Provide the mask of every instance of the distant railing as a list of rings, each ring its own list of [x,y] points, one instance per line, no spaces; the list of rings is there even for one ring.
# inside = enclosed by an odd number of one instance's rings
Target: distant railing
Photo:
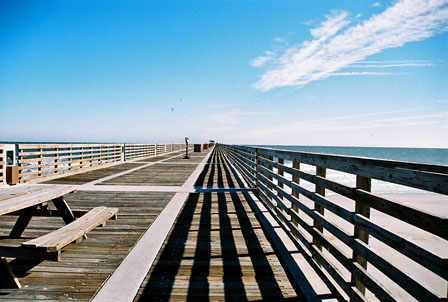
[[[105,164],[121,160],[122,144],[18,144],[18,151],[19,181],[23,183],[46,177],[91,167]]]
[[[125,144],[124,149],[124,159],[127,160],[142,158],[161,154],[178,150],[185,148],[185,144]]]
[[[5,163],[5,159],[4,146],[0,144],[0,186],[4,185],[5,183]]]
[[[125,160],[135,159],[149,156],[153,156],[156,155],[156,144],[125,144],[124,149],[125,147],[125,153],[124,151],[125,156]]]
[[[262,148],[223,145],[229,158],[250,186],[258,189],[260,199],[280,221],[283,227],[296,239],[296,243],[306,249],[353,301],[365,301],[365,292],[366,288],[382,301],[398,300],[382,280],[378,280],[366,269],[369,262],[396,284],[419,301],[440,301],[442,297],[431,288],[407,274],[399,267],[393,264],[385,253],[376,253],[369,248],[369,236],[373,237],[417,263],[446,281],[448,280],[448,259],[439,256],[396,234],[394,229],[384,227],[373,222],[370,218],[371,209],[379,211],[448,241],[448,221],[446,217],[440,217],[382,197],[371,193],[371,180],[373,179],[441,194],[448,195],[448,166],[415,163],[323,154],[309,153]],[[351,186],[326,178],[327,169],[348,173],[356,179],[356,184]],[[326,190],[352,200],[354,206],[352,211],[326,197]],[[328,217],[328,211],[351,225],[350,231]],[[301,164],[314,166],[315,172],[301,170]],[[345,245],[335,245],[335,237]],[[342,272],[345,268],[350,276]],[[301,183],[307,183],[311,190]],[[284,161],[291,161],[288,166]]]
[[[19,182],[22,183],[40,180],[49,177],[70,172],[85,170],[92,167],[99,166],[125,160],[133,160],[166,153],[184,148],[185,144],[18,144],[18,158],[17,162],[19,167]],[[0,184],[4,177],[4,170],[2,167],[0,177]]]

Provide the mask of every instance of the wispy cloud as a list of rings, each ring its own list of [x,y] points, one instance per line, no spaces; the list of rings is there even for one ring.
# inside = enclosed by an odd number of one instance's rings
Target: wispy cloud
[[[380,2],[376,2],[371,5],[373,7],[380,7],[381,5],[381,3]]]
[[[448,103],[448,99],[442,99],[440,100],[436,101],[439,103]]]
[[[329,75],[334,76],[363,76],[367,75],[376,76],[381,76],[402,75],[411,74],[409,73],[402,73],[384,72],[336,72]]]
[[[420,63],[414,62],[407,62],[403,61],[405,62],[395,63],[383,63],[385,62],[380,63],[368,64],[364,63],[362,64],[356,63],[349,66],[347,67],[352,68],[384,68],[405,67],[425,67],[434,66],[435,64],[431,62]]]
[[[389,48],[400,47],[407,43],[425,39],[448,30],[448,0],[401,0],[381,13],[356,25],[349,26],[348,12],[335,12],[326,16],[326,20],[318,27],[311,30],[313,40],[304,42],[299,46],[286,49],[281,54],[271,55],[269,59],[256,58],[253,62],[260,63],[257,67],[265,64],[270,60],[271,64],[258,81],[253,86],[257,89],[264,91],[283,86],[294,86],[301,87],[313,81],[320,80],[335,74],[339,70],[348,67],[352,64],[364,60],[368,57]]]
[[[286,136],[296,135],[300,133],[330,133],[362,129],[369,129],[407,127],[415,126],[434,125],[436,124],[443,125],[448,122],[448,112],[444,112],[429,114],[414,114],[417,112],[421,112],[422,108],[413,108],[409,109],[387,111],[363,113],[359,114],[347,115],[301,121],[267,128],[261,128],[251,131],[241,131],[235,135],[247,138],[260,138],[275,137],[281,135]]]
[[[211,105],[210,108],[226,108],[239,107],[248,105],[250,103],[232,103],[228,104],[221,104]]]
[[[223,125],[227,126],[229,125],[234,126],[238,125],[243,118],[249,116],[257,116],[268,115],[277,114],[280,112],[254,112],[244,111],[237,109],[234,110],[217,114],[214,114],[210,116],[210,120],[211,122],[219,125],[219,126],[223,126]]]
[[[250,64],[254,67],[260,67],[264,65],[267,62],[273,59],[273,57],[271,56],[259,56],[250,62]]]

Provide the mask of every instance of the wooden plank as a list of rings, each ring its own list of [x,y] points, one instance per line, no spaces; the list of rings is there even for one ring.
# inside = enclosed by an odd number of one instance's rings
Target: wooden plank
[[[68,224],[72,222],[76,219],[72,211],[62,196],[60,196],[52,200],[53,203],[60,214],[65,223]]]
[[[448,259],[443,259],[429,252],[406,239],[397,235],[390,231],[382,227],[371,222],[358,213],[353,213],[323,197],[317,195],[301,187],[278,175],[273,174],[273,177],[296,190],[311,200],[319,204],[345,220],[351,223],[359,229],[375,237],[394,249],[412,259],[443,278],[448,279]],[[267,184],[273,186],[272,182]],[[283,195],[287,193],[282,191]]]
[[[5,184],[6,180],[5,179],[6,175],[5,174],[5,170],[4,145],[0,144],[0,186]]]
[[[63,227],[53,232],[32,240],[22,243],[22,245],[29,247],[44,248],[49,252],[53,252],[59,250],[68,244],[80,238],[97,226],[106,223],[104,222],[118,213],[118,208],[96,207],[86,214]]]
[[[330,261],[323,255],[322,251],[315,246],[316,245],[311,245],[305,237],[294,227],[290,224],[290,230],[294,235],[297,238],[307,247],[307,249],[312,255],[320,264],[330,275],[341,288],[345,291],[352,301],[367,301],[358,291],[353,289],[344,279],[342,276],[342,272],[336,267],[332,265]],[[272,212],[275,212],[275,216],[276,216],[283,222],[288,225],[290,223],[286,217],[276,208],[274,206],[266,195],[260,191],[260,195],[265,203]],[[265,185],[260,182],[258,184],[262,187]],[[265,189],[265,193],[270,191]]]
[[[72,186],[57,186],[52,188],[34,193],[27,194],[16,197],[12,197],[2,201],[0,204],[0,215],[1,215],[16,211],[50,200],[54,199],[60,196],[67,194],[76,190],[76,187]]]
[[[0,288],[14,288],[18,289],[22,287],[19,281],[12,270],[8,264],[7,260],[3,257],[0,257],[0,280],[2,281],[0,285]]]
[[[445,239],[448,239],[448,219],[445,217],[439,217],[430,213],[428,213],[422,210],[418,210],[408,206],[391,201],[382,197],[376,196],[366,191],[346,186],[321,177],[315,176],[289,167],[283,166],[285,171],[315,184],[317,184],[341,195],[354,200],[360,200],[365,203],[370,207],[380,211],[398,219],[404,221],[422,229],[437,235]],[[269,162],[265,159],[259,159],[270,165],[277,168],[277,163]],[[293,189],[299,187],[285,180],[285,183]]]
[[[294,160],[304,163],[367,177],[424,190],[444,194],[448,194],[448,166],[411,163],[395,161],[355,157],[342,156],[321,154],[305,153],[291,151],[273,150],[263,148],[259,148],[259,152],[265,156],[270,156],[281,157],[285,159]]]
[[[292,175],[292,181],[298,185],[300,184],[300,177],[296,175]],[[292,167],[297,170],[300,170],[300,162],[294,161]],[[296,190],[292,189],[292,195],[298,199],[299,199],[299,192]],[[292,207],[292,211],[294,211],[297,215],[298,213],[298,209],[294,204]],[[295,225],[298,226],[298,223],[294,221]]]
[[[325,178],[326,176],[326,169],[322,167],[317,166],[316,169],[316,175]],[[316,194],[318,194],[321,196],[325,196],[325,188],[321,186],[317,185],[315,186]],[[320,204],[316,203],[314,205],[314,210],[323,215],[324,215],[324,209]],[[320,223],[315,220],[313,222],[314,226],[318,231],[323,232],[323,226],[319,224]],[[319,250],[322,250],[322,247],[318,240],[315,240],[315,238],[313,238],[313,242]]]
[[[20,238],[23,234],[26,228],[29,224],[32,218],[37,207],[37,205],[35,205],[21,210],[20,215],[17,220],[9,235],[10,238]]]
[[[448,259],[442,259],[407,240],[369,221],[370,207],[374,208],[443,237],[448,235],[447,217],[440,217],[401,205],[370,193],[370,175],[394,183],[399,183],[440,193],[445,189],[439,187],[444,185],[448,167],[435,165],[365,159],[314,154],[304,154],[299,157],[295,152],[271,150],[241,146],[235,146],[227,149],[233,154],[239,154],[234,149],[242,150],[246,153],[258,150],[257,167],[257,181],[259,192],[268,208],[273,211],[298,238],[300,233],[292,223],[298,223],[313,236],[313,242],[321,242],[328,251],[350,271],[359,294],[365,291],[365,284],[381,299],[393,300],[387,289],[376,280],[368,276],[365,268],[368,261],[387,275],[409,293],[420,300],[438,300],[437,294],[429,288],[410,278],[400,270],[369,250],[366,245],[370,234],[447,280]],[[314,176],[299,170],[299,161],[323,168],[329,168],[355,174],[357,178],[357,188],[351,188],[326,179],[319,169]],[[322,209],[326,208],[355,226],[355,239],[331,223],[320,213]],[[326,239],[317,227],[322,226],[352,249],[357,262],[353,263]],[[333,203],[324,197],[325,188],[355,200],[357,211],[353,213]],[[286,198],[292,203],[292,207],[297,206],[315,221],[314,227],[307,225],[291,208],[287,208],[280,198]],[[316,192],[311,192],[294,182],[295,178],[301,178],[316,184]],[[297,198],[299,193],[315,202],[314,210],[305,207]],[[274,163],[269,156],[293,160],[293,168],[287,167],[281,162]],[[325,263],[325,268],[335,279],[340,278],[334,270]],[[317,260],[321,259],[317,249],[308,246],[308,250],[312,251]],[[284,171],[293,175],[293,181],[288,180],[282,175]],[[235,158],[242,170],[248,170],[240,163],[245,161],[237,156]],[[291,195],[285,192],[283,185],[288,186],[295,194]],[[344,291],[349,291],[343,280],[339,279]],[[283,214],[285,210],[289,210],[291,221]],[[388,174],[388,178],[378,175],[395,171],[394,175]],[[271,172],[271,168],[277,168],[280,173]],[[274,183],[273,178],[278,181],[278,185]],[[274,207],[275,201],[280,208]]]
[[[278,188],[276,189],[283,193],[282,195],[296,205],[309,216],[313,219],[318,221],[323,227],[357,253],[370,262],[379,269],[386,275],[417,299],[429,301],[436,301],[438,300],[437,296],[432,289],[428,288],[417,282],[411,277],[407,275],[400,270],[372,251],[362,241],[354,238],[338,227],[334,225],[327,220],[320,214],[308,208],[293,197],[282,190]],[[265,182],[268,180],[262,176]]]
[[[371,191],[371,179],[361,176],[357,176],[356,181],[356,188],[369,192]],[[361,215],[365,217],[370,218],[370,207],[361,201],[356,201],[355,207],[355,211]],[[359,238],[364,243],[368,244],[369,238],[369,234],[355,225],[354,234],[355,238]],[[363,257],[359,255],[355,252],[353,252],[353,258],[358,263],[365,269],[367,269],[367,261]],[[352,275],[352,281],[361,293],[365,296],[365,286],[356,278]]]

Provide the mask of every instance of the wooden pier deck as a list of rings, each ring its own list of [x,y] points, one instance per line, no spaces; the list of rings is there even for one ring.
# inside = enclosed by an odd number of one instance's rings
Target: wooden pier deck
[[[190,300],[253,300],[280,299],[303,300],[303,296],[282,262],[247,200],[243,184],[231,168],[227,159],[218,149],[212,152],[192,153],[190,161],[183,159],[183,152],[179,151],[130,162],[121,163],[85,172],[49,180],[42,183],[19,186],[40,186],[64,184],[79,185],[79,191],[63,196],[72,209],[89,210],[96,206],[119,207],[118,220],[108,221],[106,226],[92,230],[88,235],[88,239],[64,248],[61,261],[21,259],[8,259],[10,265],[22,285],[21,289],[0,289],[0,301],[90,301],[102,289],[107,288],[107,283],[116,280],[116,272],[125,262],[131,251],[151,228],[155,220],[177,195],[186,199],[180,212],[152,265],[148,264],[149,271],[141,284],[136,284],[136,296],[129,296],[125,288],[119,290],[125,297],[116,297],[115,301]],[[18,246],[27,239],[40,236],[64,225],[62,218],[34,217],[21,239],[9,239],[8,234],[18,216],[0,216],[0,245]],[[127,274],[117,278],[130,279]]]

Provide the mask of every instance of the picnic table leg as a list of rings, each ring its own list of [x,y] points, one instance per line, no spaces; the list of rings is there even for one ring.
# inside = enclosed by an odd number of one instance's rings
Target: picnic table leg
[[[5,288],[21,288],[21,285],[19,281],[11,269],[8,263],[4,257],[0,257],[0,280],[2,280],[0,287]]]
[[[62,196],[53,200],[53,202],[58,211],[60,212],[63,219],[66,224],[68,224],[74,221],[75,219],[74,215],[66,202]]]
[[[18,219],[14,226],[9,235],[10,238],[20,238],[24,232],[26,228],[30,222],[36,209],[37,209],[37,205],[35,205],[22,210],[21,211]]]
[[[58,211],[60,212],[63,219],[66,224],[68,224],[76,220],[75,216],[62,196],[53,200],[53,202]],[[87,235],[85,233],[82,238],[87,239]]]

